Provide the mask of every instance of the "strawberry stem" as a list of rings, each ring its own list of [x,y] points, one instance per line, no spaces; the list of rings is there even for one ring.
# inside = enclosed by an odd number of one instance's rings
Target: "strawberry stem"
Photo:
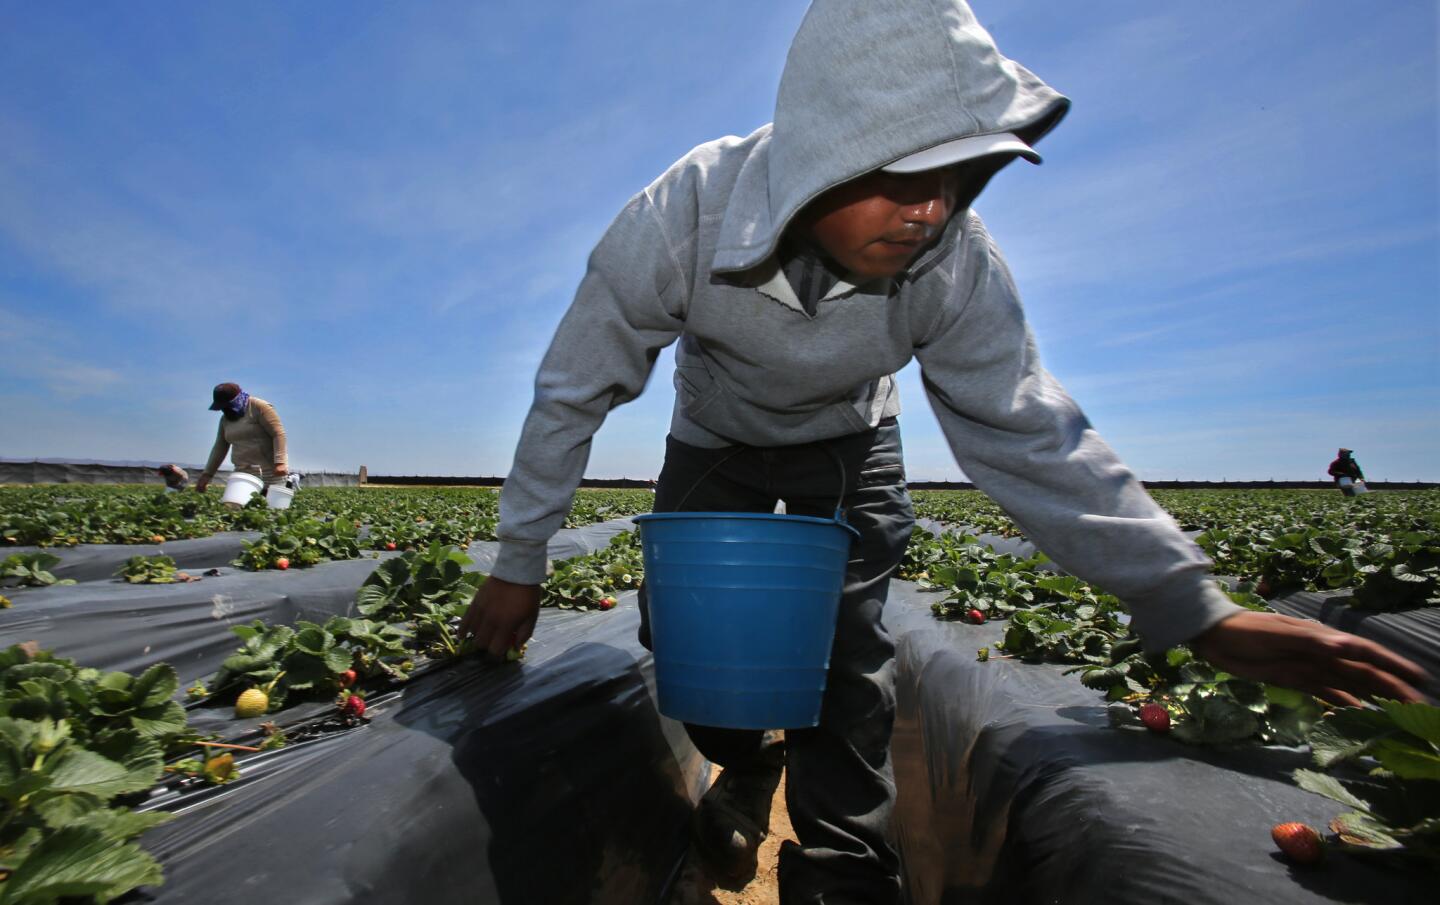
[[[234,744],[211,742],[200,741],[195,743],[200,746],[239,750],[253,752],[258,752],[262,750],[261,748]]]

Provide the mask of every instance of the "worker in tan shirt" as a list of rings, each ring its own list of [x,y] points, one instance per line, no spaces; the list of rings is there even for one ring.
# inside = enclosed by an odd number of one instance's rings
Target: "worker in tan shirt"
[[[288,473],[285,431],[273,406],[261,399],[249,395],[234,383],[221,383],[213,388],[213,400],[210,410],[222,412],[215,442],[204,470],[196,482],[196,490],[203,493],[223,462],[226,452],[230,451],[233,470],[258,476],[267,484],[280,483]]]

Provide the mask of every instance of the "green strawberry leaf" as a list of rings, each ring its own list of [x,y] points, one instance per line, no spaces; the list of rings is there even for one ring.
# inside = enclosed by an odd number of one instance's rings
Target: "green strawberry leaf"
[[[151,667],[136,679],[132,691],[132,695],[137,707],[145,707],[162,704],[171,700],[179,688],[179,677],[175,669],[168,664],[160,663]]]
[[[121,843],[93,828],[84,826],[62,829],[42,839],[6,879],[0,895],[0,905],[27,905],[52,902],[63,897],[93,897],[106,902],[142,885],[156,885],[162,882],[162,872],[157,862],[133,843]]]
[[[1329,767],[1340,762],[1353,759],[1367,753],[1377,739],[1393,731],[1393,725],[1385,713],[1364,708],[1347,707],[1341,708],[1326,716],[1312,729],[1309,738],[1315,764],[1320,767]]]
[[[1400,738],[1392,737],[1380,739],[1373,744],[1371,752],[1388,771],[1403,779],[1428,780],[1440,780],[1440,756],[1433,750],[1423,750]]]
[[[123,765],[84,749],[71,747],[61,751],[45,764],[44,773],[49,782],[48,793],[79,793],[93,796],[103,802],[117,795],[142,790],[150,786],[154,778],[141,772],[129,770]]]
[[[1348,806],[1368,813],[1371,809],[1369,804],[1349,792],[1339,780],[1327,774],[1301,768],[1294,771],[1293,777],[1297,785],[1306,790],[1332,799]]]
[[[1406,703],[1390,700],[1380,702],[1386,714],[1402,729],[1436,746],[1440,746],[1440,707],[1419,703]]]

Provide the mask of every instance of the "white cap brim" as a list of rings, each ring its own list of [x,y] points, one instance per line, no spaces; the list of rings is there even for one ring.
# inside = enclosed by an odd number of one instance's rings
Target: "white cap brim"
[[[1005,153],[1018,155],[1036,164],[1041,163],[1041,157],[1033,148],[1012,133],[1007,132],[962,138],[947,142],[904,157],[882,168],[884,172],[903,174],[921,172],[947,166],[978,157]]]

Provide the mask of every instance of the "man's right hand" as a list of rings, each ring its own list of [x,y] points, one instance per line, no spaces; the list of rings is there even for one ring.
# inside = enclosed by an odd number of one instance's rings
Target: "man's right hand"
[[[1384,648],[1374,642],[1313,621],[1272,613],[1243,611],[1226,618],[1189,642],[1193,650],[1213,665],[1241,677],[1306,692],[1331,703],[1346,706],[1362,706],[1362,699],[1385,698],[1408,702],[1425,702],[1425,696],[1416,688],[1432,681],[1421,666]]]
[[[540,585],[516,584],[491,576],[480,586],[461,622],[459,629],[459,638],[473,637],[475,647],[497,657],[503,657],[510,648],[519,649],[530,639],[536,624],[540,607]]]
[[[195,487],[196,491],[201,493],[205,492],[208,487],[210,479],[203,475],[197,479]]]

